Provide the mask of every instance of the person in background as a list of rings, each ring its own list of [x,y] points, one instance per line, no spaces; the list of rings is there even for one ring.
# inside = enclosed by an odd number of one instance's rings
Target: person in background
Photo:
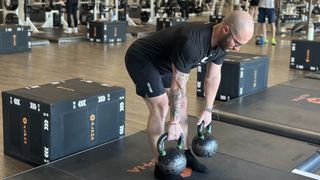
[[[266,21],[266,17],[268,18],[268,22],[270,26],[271,30],[272,41],[271,41],[273,46],[277,44],[275,36],[276,32],[275,21],[276,20],[275,7],[274,0],[260,0],[259,5],[259,7],[258,22],[260,26],[261,38],[260,44],[267,44],[268,42],[266,26],[265,21]]]
[[[78,0],[66,0],[65,5],[66,6],[67,22],[68,26],[66,30],[65,29],[65,33],[71,34],[72,33],[78,33],[78,16],[77,18],[78,4],[79,4]],[[72,15],[73,23],[73,27],[72,29],[72,24],[71,17]]]
[[[189,17],[189,0],[178,0],[178,3],[180,7],[181,17],[184,18],[188,19]]]
[[[250,0],[249,13],[252,17],[254,21],[255,20],[256,20],[258,13],[259,0]]]

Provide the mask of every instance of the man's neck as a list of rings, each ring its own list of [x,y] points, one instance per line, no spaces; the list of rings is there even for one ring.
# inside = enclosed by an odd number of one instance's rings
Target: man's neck
[[[218,40],[216,36],[215,38],[215,33],[217,36],[218,32],[218,31],[221,25],[219,24],[215,25],[213,27],[211,38],[211,48],[215,48],[213,47],[217,46],[217,40]]]

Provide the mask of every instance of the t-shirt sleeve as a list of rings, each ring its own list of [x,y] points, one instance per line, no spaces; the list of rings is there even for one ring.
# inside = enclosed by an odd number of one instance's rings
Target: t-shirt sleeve
[[[195,61],[196,61],[196,52],[195,54],[196,49],[195,45],[191,41],[186,39],[187,38],[178,38],[176,42],[175,41],[173,46],[172,53],[172,61],[178,71],[185,73],[190,73],[191,70]]]
[[[226,54],[227,53],[220,53],[222,54],[218,57],[214,58],[212,58],[211,62],[215,64],[219,65],[223,64]]]

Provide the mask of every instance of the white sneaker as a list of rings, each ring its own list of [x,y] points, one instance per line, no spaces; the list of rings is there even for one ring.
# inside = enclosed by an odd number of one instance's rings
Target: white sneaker
[[[72,28],[68,28],[63,32],[70,34],[72,33]]]
[[[76,27],[74,28],[73,29],[73,33],[78,33],[78,28]]]

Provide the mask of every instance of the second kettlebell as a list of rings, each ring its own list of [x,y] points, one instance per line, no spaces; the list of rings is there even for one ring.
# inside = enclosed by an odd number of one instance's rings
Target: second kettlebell
[[[202,122],[197,128],[197,135],[193,138],[192,143],[192,149],[195,155],[196,155],[200,157],[210,157],[217,152],[218,144],[216,140],[213,136],[211,136],[212,127],[211,123],[207,126],[206,131],[206,133],[203,132],[204,127],[204,123]]]

